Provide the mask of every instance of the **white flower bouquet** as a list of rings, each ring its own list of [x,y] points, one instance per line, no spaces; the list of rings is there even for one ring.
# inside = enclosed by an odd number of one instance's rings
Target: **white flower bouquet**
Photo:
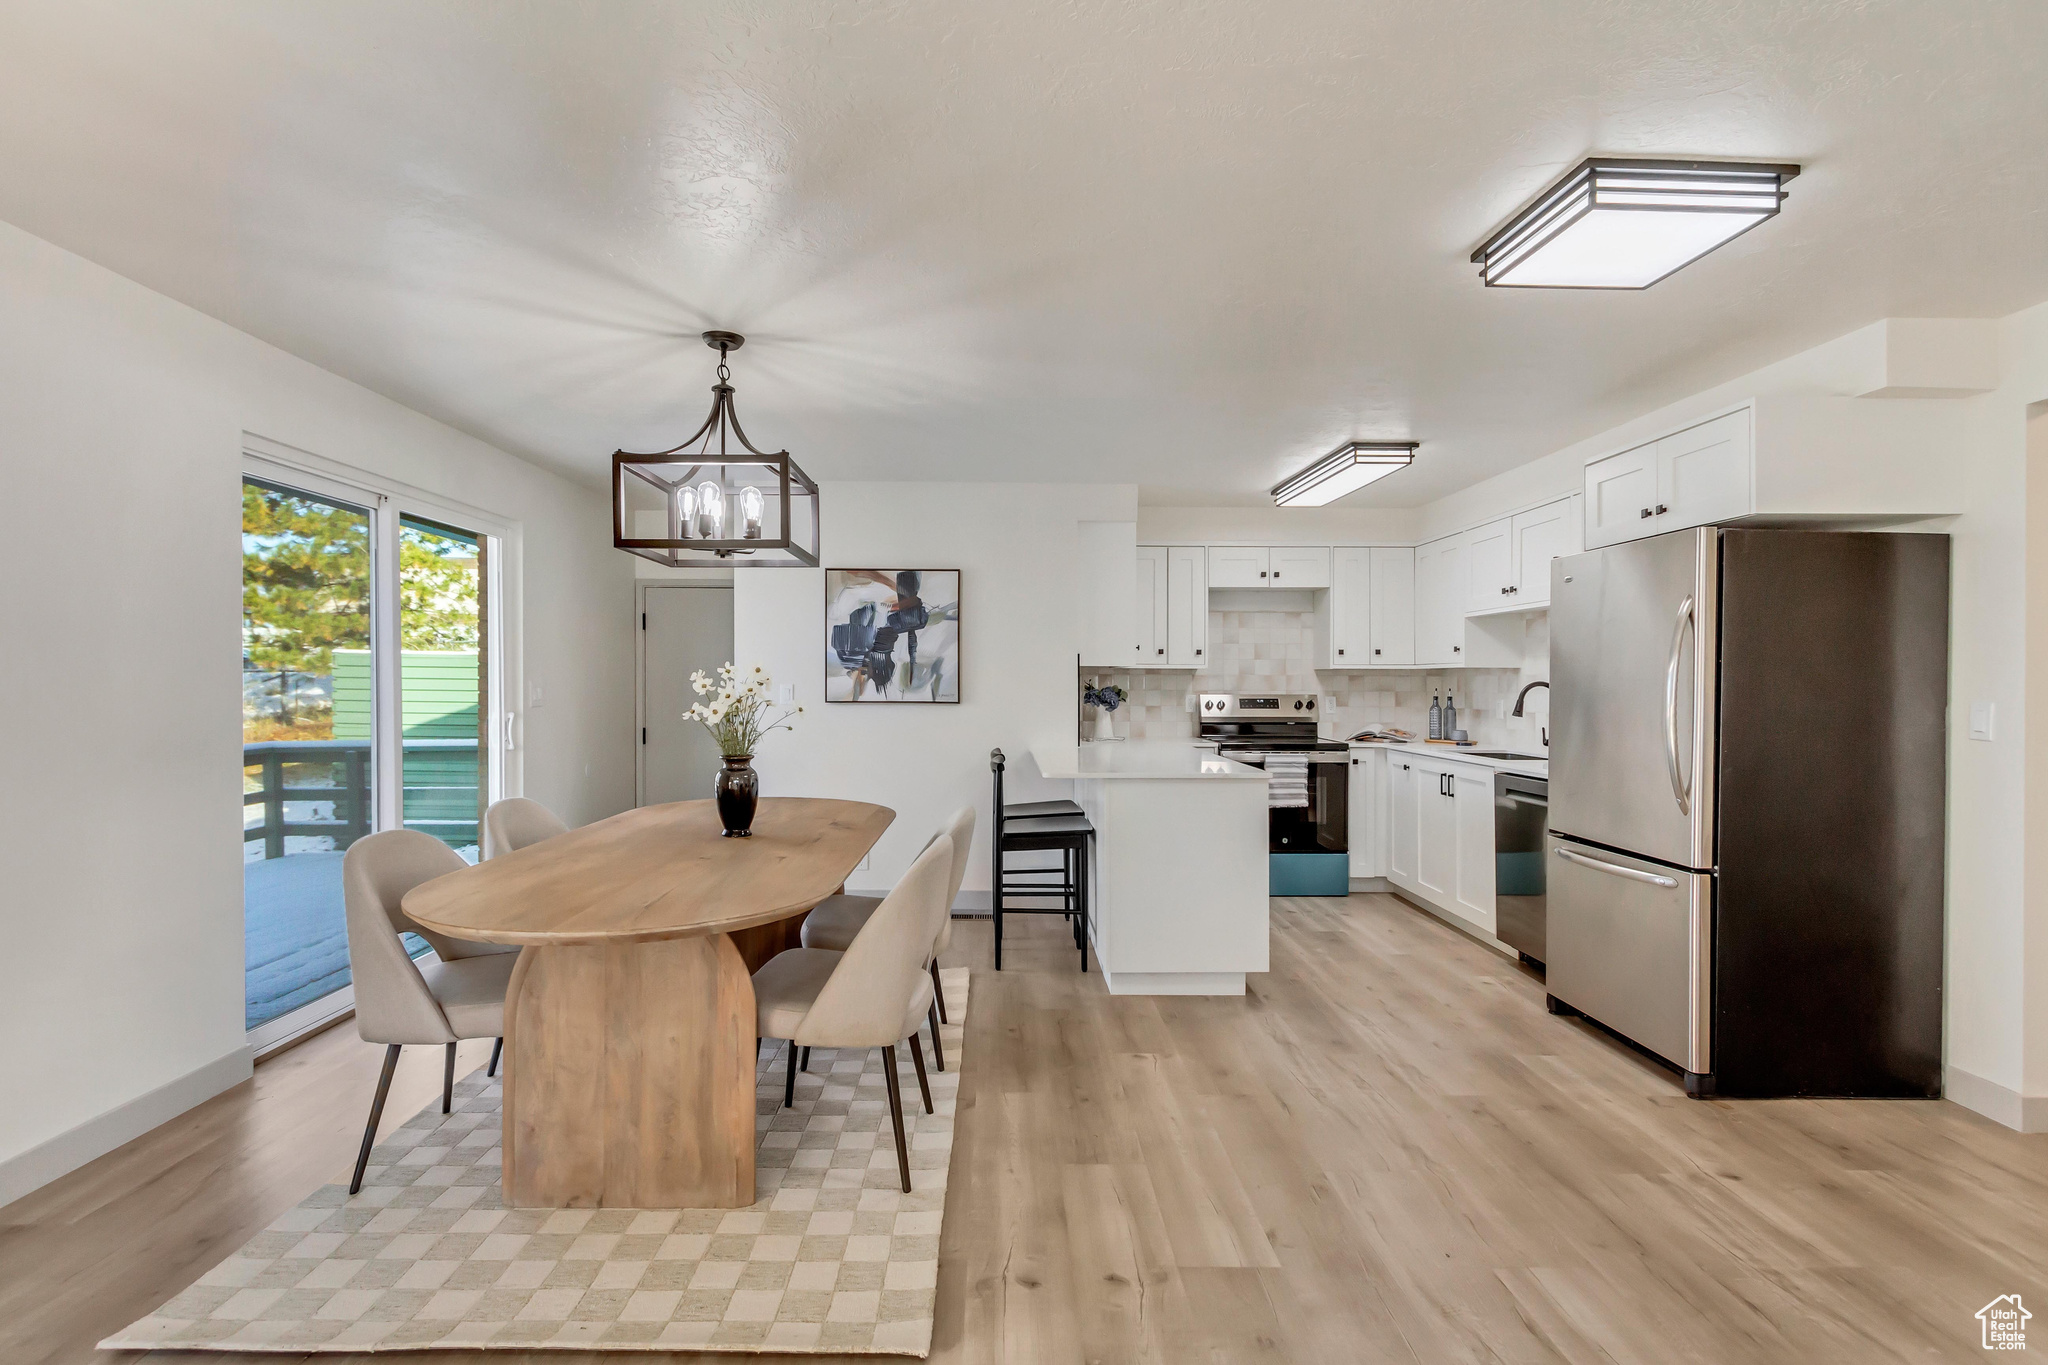
[[[693,704],[684,715],[704,725],[716,741],[723,757],[752,756],[760,739],[777,729],[794,729],[790,721],[804,710],[800,705],[769,716],[772,679],[758,663],[743,675],[728,661],[712,676],[699,669],[689,677],[693,692],[710,700]]]

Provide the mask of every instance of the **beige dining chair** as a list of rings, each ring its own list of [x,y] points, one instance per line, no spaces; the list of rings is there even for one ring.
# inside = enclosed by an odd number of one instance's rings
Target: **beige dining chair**
[[[946,915],[942,919],[928,968],[934,996],[931,1030],[936,1068],[946,1070],[938,1026],[949,1021],[938,966],[938,957],[950,947],[952,936],[951,905],[956,900],[967,869],[976,818],[972,805],[958,809],[940,832],[953,839],[953,854]],[[828,898],[808,914],[801,928],[801,943],[806,947],[845,951],[882,901],[882,897],[840,894]]]
[[[879,1049],[882,1053],[902,1189],[911,1189],[895,1043],[908,1038],[925,1111],[932,1112],[932,1101],[917,1034],[932,1004],[933,990],[925,969],[948,906],[947,887],[951,875],[952,839],[943,833],[935,837],[880,904],[845,952],[799,947],[778,954],[753,975],[759,1037],[788,1040],[784,1105],[793,1103],[796,1048]]]
[[[492,803],[485,812],[483,855],[486,859],[526,847],[567,832],[571,828],[543,804],[523,797],[513,797]]]
[[[502,1045],[505,994],[517,954],[497,945],[458,940],[423,928],[404,913],[401,899],[415,886],[469,864],[439,840],[418,831],[399,829],[367,835],[350,846],[343,863],[346,925],[357,1031],[363,1040],[388,1046],[349,1191],[359,1192],[400,1051],[406,1045],[445,1045],[442,1113],[451,1111],[456,1044],[463,1039],[494,1038]],[[399,935],[417,933],[434,948],[439,961],[423,965],[411,959]]]

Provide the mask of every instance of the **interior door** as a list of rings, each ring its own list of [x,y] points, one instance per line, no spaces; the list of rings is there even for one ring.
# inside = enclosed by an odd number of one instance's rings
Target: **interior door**
[[[1415,550],[1384,547],[1371,550],[1372,602],[1370,663],[1384,667],[1410,667],[1416,663],[1416,599]]]
[[[1453,769],[1452,777],[1457,838],[1457,874],[1456,899],[1458,912],[1490,933],[1495,928],[1495,881],[1492,785],[1490,770]]]
[[[1165,662],[1167,626],[1166,577],[1166,547],[1140,546],[1137,550],[1135,591],[1136,643],[1134,662],[1137,667],[1156,666]]]
[[[1419,828],[1419,794],[1429,779],[1414,769],[1411,763],[1391,754],[1388,758],[1389,775],[1390,843],[1388,854],[1389,875],[1395,879],[1413,885],[1417,875]]]
[[[1585,470],[1585,545],[1589,549],[1615,544],[1650,533],[1659,491],[1657,443],[1653,442],[1590,463]]]
[[[1207,550],[1207,580],[1211,586],[1224,588],[1269,587],[1268,550],[1263,547],[1216,546]]]
[[[1484,612],[1514,605],[1514,541],[1512,520],[1505,518],[1468,531],[1465,540],[1467,591],[1463,611]]]
[[[1711,802],[1698,778],[1694,736],[1712,734],[1718,535],[1712,528],[1699,528],[1635,541],[1558,561],[1551,612],[1551,828],[1556,832],[1686,868],[1708,869],[1714,860]]]
[[[733,592],[724,585],[648,585],[644,591],[642,671],[641,804],[649,805],[711,797],[720,762],[717,746],[703,726],[684,717],[688,708],[696,699],[688,680],[693,671],[713,672],[733,657]]]
[[[1330,663],[1339,668],[1364,667],[1374,662],[1371,655],[1373,591],[1371,572],[1371,551],[1367,549],[1339,547],[1332,551],[1330,618],[1332,625],[1332,656]]]

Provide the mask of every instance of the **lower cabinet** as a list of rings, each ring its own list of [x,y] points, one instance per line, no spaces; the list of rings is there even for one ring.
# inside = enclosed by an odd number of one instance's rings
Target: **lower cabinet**
[[[1379,878],[1388,876],[1388,847],[1391,824],[1388,753],[1379,749],[1354,750],[1350,756],[1348,803],[1349,874],[1353,879]]]
[[[1390,751],[1387,755],[1390,844],[1385,875],[1400,889],[1491,934],[1495,927],[1492,778],[1490,769]]]

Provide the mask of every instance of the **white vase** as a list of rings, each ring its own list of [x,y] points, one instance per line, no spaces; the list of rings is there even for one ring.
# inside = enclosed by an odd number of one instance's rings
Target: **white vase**
[[[1113,741],[1115,737],[1113,725],[1113,712],[1097,708],[1094,726],[1094,739],[1098,741]]]

